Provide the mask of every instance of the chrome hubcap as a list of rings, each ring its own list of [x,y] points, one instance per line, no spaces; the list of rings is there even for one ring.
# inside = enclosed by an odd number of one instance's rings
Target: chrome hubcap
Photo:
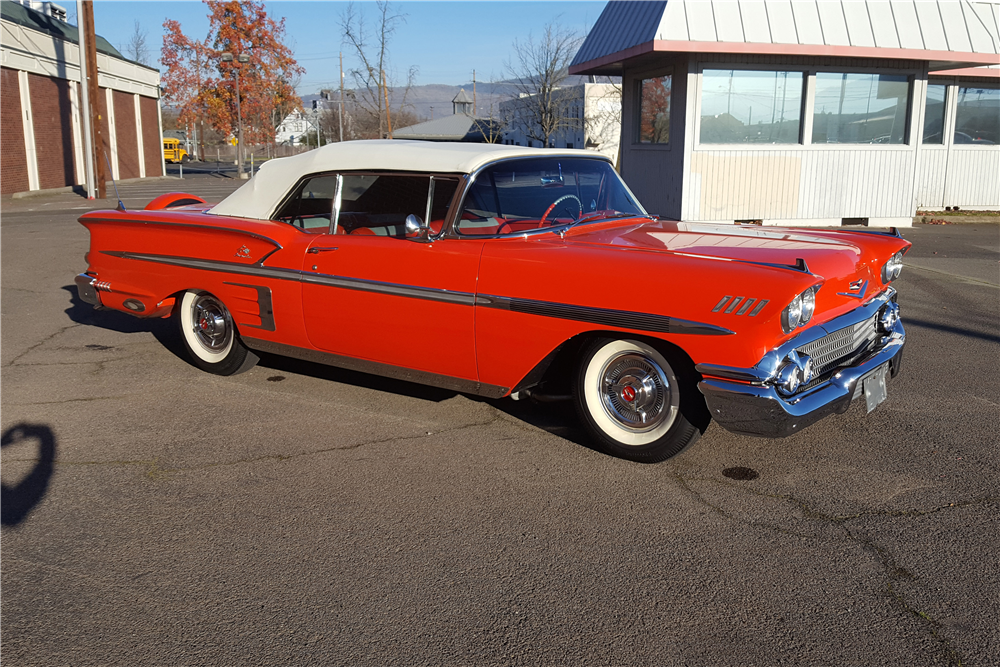
[[[210,296],[201,296],[194,302],[193,309],[194,333],[200,344],[208,350],[214,352],[222,351],[229,343],[231,335],[228,314],[220,303]]]
[[[625,353],[611,359],[603,368],[600,381],[602,402],[607,414],[621,426],[635,432],[649,431],[659,426],[671,414],[670,387],[664,371],[652,360],[639,354]]]

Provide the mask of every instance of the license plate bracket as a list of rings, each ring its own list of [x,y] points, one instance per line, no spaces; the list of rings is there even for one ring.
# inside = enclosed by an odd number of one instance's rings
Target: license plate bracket
[[[886,379],[888,368],[888,364],[883,364],[873,373],[863,380],[863,388],[868,413],[872,412],[877,406],[885,400],[887,396]]]

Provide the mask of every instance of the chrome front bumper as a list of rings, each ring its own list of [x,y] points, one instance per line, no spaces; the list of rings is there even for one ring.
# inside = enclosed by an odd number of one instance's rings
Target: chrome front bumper
[[[775,438],[791,435],[831,414],[845,412],[853,400],[862,394],[863,381],[887,363],[889,368],[888,377],[896,377],[901,367],[906,332],[898,320],[888,334],[880,336],[864,355],[849,366],[838,369],[821,382],[790,397],[782,396],[774,384],[780,366],[790,352],[820,338],[873,317],[884,304],[895,299],[895,290],[889,288],[866,305],[821,326],[814,326],[768,354],[753,368],[747,369],[699,364],[697,369],[705,378],[699,385],[714,419],[723,427],[735,433]]]

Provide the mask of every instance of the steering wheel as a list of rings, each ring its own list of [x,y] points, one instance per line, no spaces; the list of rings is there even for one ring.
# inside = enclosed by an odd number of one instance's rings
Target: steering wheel
[[[570,194],[567,194],[555,200],[546,210],[540,220],[538,227],[542,227],[545,223],[547,217],[556,207],[560,203],[568,199],[572,199],[576,201],[579,209],[579,213],[577,217],[583,216],[583,205],[580,199],[574,195]]]

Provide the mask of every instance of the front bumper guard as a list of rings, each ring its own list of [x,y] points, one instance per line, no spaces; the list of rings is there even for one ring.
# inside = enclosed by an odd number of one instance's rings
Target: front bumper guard
[[[698,384],[714,419],[722,426],[733,433],[774,438],[789,436],[830,415],[845,412],[854,399],[862,395],[863,381],[885,364],[889,364],[889,377],[895,377],[901,369],[906,332],[898,320],[889,334],[881,338],[876,348],[851,366],[839,369],[824,383],[791,397],[782,397],[771,381],[775,376],[778,362],[790,350],[822,332],[792,341],[770,354],[755,369],[740,369],[716,366],[700,365],[698,370],[708,377]],[[895,297],[895,291],[891,289],[848,318],[870,317],[871,312]]]

